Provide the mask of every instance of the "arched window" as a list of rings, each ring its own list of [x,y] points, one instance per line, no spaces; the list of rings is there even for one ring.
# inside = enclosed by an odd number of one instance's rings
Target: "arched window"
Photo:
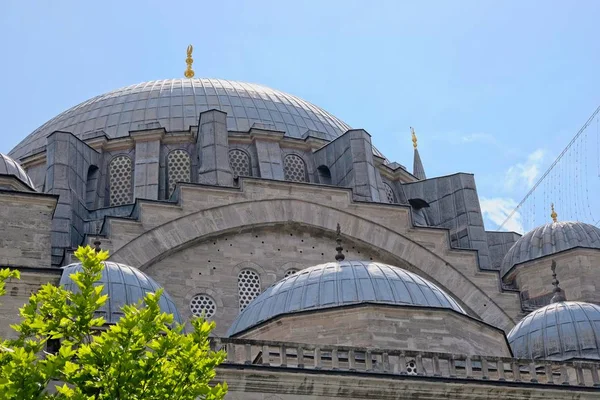
[[[110,206],[115,206],[132,203],[133,199],[132,174],[132,160],[127,156],[117,156],[110,162],[109,167],[110,199]]]
[[[170,197],[174,190],[177,182],[190,182],[191,170],[191,159],[187,152],[183,150],[173,150],[168,154],[167,161],[168,196]]]
[[[300,156],[293,154],[289,154],[284,159],[284,179],[288,181],[302,182],[306,182],[307,180],[306,166],[304,160]]]
[[[244,269],[239,272],[238,277],[239,310],[241,311],[255,298],[261,293],[261,289],[260,278],[258,274],[252,270],[248,269]]]
[[[383,183],[387,199],[388,203],[397,203],[395,195],[391,187],[391,186],[386,183]]]
[[[98,181],[99,171],[98,167],[91,165],[88,170],[86,184],[86,206],[88,210],[92,210],[96,207],[97,191],[97,185]]]
[[[322,165],[317,168],[318,177],[319,179],[319,183],[324,184],[331,185],[332,183],[331,174],[329,168],[326,166]]]
[[[215,315],[216,311],[216,304],[214,300],[209,296],[205,294],[197,294],[191,299],[190,304],[190,310],[194,316],[203,316],[208,319]]]
[[[229,151],[229,161],[231,170],[234,176],[252,176],[252,172],[250,160],[249,156],[245,151],[237,149],[233,149]]]

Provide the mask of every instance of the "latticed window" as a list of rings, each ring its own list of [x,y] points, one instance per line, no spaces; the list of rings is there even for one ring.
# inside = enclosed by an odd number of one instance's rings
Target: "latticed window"
[[[241,150],[237,149],[233,149],[229,151],[229,161],[232,172],[234,176],[252,176],[250,158],[247,153]]]
[[[255,272],[248,269],[243,269],[238,275],[238,284],[239,304],[240,312],[255,298],[261,293],[260,279],[259,275]]]
[[[296,269],[290,269],[288,270],[287,270],[284,276],[284,278],[288,278],[287,277],[295,274],[299,271]]]
[[[191,170],[191,161],[187,152],[183,150],[175,150],[170,152],[167,158],[167,165],[168,195],[170,196],[174,190],[177,182],[190,182]]]
[[[133,200],[132,175],[132,159],[126,156],[117,156],[110,162],[109,167],[110,202],[110,206],[118,206],[118,205],[131,203]]]
[[[190,309],[193,315],[198,316],[204,315],[205,318],[211,318],[216,312],[216,304],[214,300],[209,296],[205,294],[198,294],[193,297],[190,302]]]
[[[307,182],[306,166],[302,158],[293,154],[289,154],[284,159],[284,179],[290,181],[303,182]]]
[[[386,183],[384,183],[384,186],[388,203],[396,203],[396,200],[395,195],[391,187]]]

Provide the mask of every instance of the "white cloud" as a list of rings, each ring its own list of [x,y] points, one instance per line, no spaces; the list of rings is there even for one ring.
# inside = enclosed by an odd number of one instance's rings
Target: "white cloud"
[[[484,218],[496,225],[495,228],[497,230],[515,208],[517,206],[517,202],[511,198],[486,198],[482,197],[480,201],[481,208]],[[517,210],[502,228],[508,231],[514,231],[518,233],[524,233],[524,228],[522,224],[522,218],[519,212]]]
[[[494,136],[490,134],[486,133],[471,133],[473,134],[469,134],[461,136],[461,141],[465,143],[481,142],[484,143],[496,144],[497,142]]]
[[[540,173],[540,166],[544,159],[545,153],[544,149],[538,149],[528,155],[527,160],[523,163],[518,163],[508,169],[505,178],[505,188],[508,190],[512,190],[517,183],[524,182],[526,183],[527,188],[531,188],[534,184]]]

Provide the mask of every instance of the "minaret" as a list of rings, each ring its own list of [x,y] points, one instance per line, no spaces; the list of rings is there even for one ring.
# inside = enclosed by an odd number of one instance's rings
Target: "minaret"
[[[415,133],[414,128],[410,127],[412,136],[412,140],[414,149],[414,155],[413,174],[417,179],[422,180],[426,179],[426,177],[423,165],[417,148],[417,138]]]

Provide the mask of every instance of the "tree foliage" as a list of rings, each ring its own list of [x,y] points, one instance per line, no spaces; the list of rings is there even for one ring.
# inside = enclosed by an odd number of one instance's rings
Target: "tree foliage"
[[[19,334],[16,339],[2,341],[0,345],[0,400],[32,399],[117,400],[178,399],[182,400],[203,399],[217,400],[226,396],[227,384],[209,385],[215,375],[215,369],[225,358],[224,352],[210,351],[209,336],[215,324],[199,318],[191,320],[192,330],[187,334],[182,325],[174,324],[173,315],[161,312],[159,300],[163,290],[145,295],[144,304],[128,305],[123,308],[124,314],[118,323],[107,327],[104,320],[95,313],[107,300],[107,296],[102,294],[103,287],[99,283],[104,268],[102,262],[109,256],[106,251],[97,252],[89,246],[79,248],[75,254],[82,263],[82,271],[70,276],[80,290],[72,292],[48,283],[31,296],[20,312],[22,322],[11,327]],[[9,278],[19,278],[18,271],[0,270],[0,295],[4,294],[4,282]],[[60,340],[60,350],[54,354],[44,351],[49,340]]]

